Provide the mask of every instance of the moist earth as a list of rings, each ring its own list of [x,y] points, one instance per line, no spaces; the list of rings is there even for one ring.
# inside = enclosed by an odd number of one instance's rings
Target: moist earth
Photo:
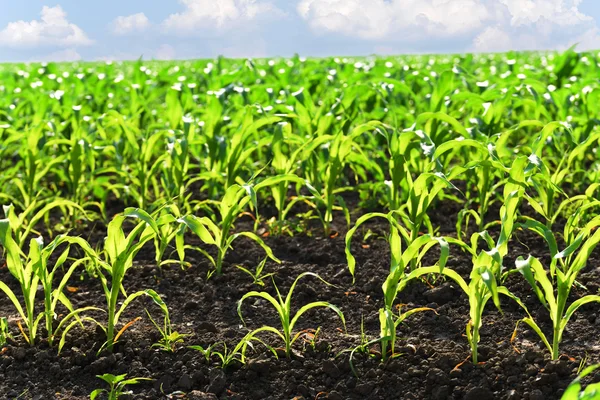
[[[280,327],[278,317],[269,303],[251,297],[241,306],[246,327],[237,314],[237,301],[252,289],[276,294],[270,277],[263,288],[253,283],[251,277],[235,266],[240,265],[253,270],[265,254],[254,242],[238,240],[228,255],[221,276],[206,277],[211,265],[200,253],[189,252],[187,259],[192,265],[183,269],[177,265],[156,268],[152,245],[147,246],[137,255],[134,267],[128,271],[124,285],[128,293],[149,288],[156,290],[168,305],[174,330],[187,336],[172,354],[150,346],[161,338],[144,311],[148,310],[157,322],[163,322],[159,308],[149,299],[135,300],[122,317],[122,323],[142,318],[125,331],[112,353],[102,350],[103,332],[86,323],[85,328],[72,330],[60,355],[44,341],[29,348],[16,327],[17,316],[6,296],[0,296],[0,315],[9,317],[13,339],[0,352],[0,399],[86,399],[94,389],[107,387],[97,376],[106,373],[153,379],[128,387],[132,399],[467,399],[558,399],[582,365],[600,362],[597,305],[584,306],[574,315],[565,332],[560,359],[554,362],[536,334],[522,323],[514,336],[515,326],[525,313],[512,301],[502,299],[502,313],[490,302],[485,311],[481,333],[479,365],[472,365],[465,330],[469,318],[468,299],[454,283],[433,277],[413,282],[396,298],[403,311],[418,307],[432,308],[409,317],[399,328],[396,356],[381,364],[377,344],[368,346],[369,352],[354,352],[352,359],[356,374],[351,370],[350,353],[365,338],[372,340],[379,336],[379,312],[383,299],[381,286],[389,269],[389,248],[383,237],[389,230],[384,220],[371,220],[354,237],[352,250],[357,259],[355,283],[348,271],[344,249],[345,226],[336,225],[334,234],[325,238],[317,226],[294,236],[271,236],[264,238],[282,264],[268,261],[264,270],[273,274],[277,287],[285,296],[296,276],[306,271],[317,273],[331,286],[310,275],[300,280],[292,298],[293,312],[306,303],[320,299],[338,306],[344,313],[347,331],[336,314],[325,308],[310,311],[300,318],[295,330],[308,332],[296,343],[293,356],[288,359],[280,352],[278,358],[260,343],[248,351],[246,363],[221,369],[215,358],[207,361],[201,353],[186,346],[226,342],[231,349],[248,331],[266,325]],[[76,307],[89,306],[106,307],[100,281],[82,269],[70,279],[70,298]],[[552,330],[548,313],[519,274],[511,274],[505,285],[528,306],[530,311],[548,335]],[[547,261],[549,253],[542,239],[521,230],[514,235],[504,267],[511,267],[518,256],[530,254]],[[573,299],[598,291],[600,256],[596,249],[572,293]],[[457,207],[451,203],[440,203],[430,214],[441,235],[454,235]],[[458,248],[452,247],[448,266],[468,278],[472,260]],[[106,229],[97,223],[78,232],[93,244],[100,244]],[[0,258],[0,279],[17,292],[18,286]],[[276,348],[283,346],[273,334],[262,335],[263,341]],[[425,258],[424,265],[435,264],[437,255],[434,250]],[[253,221],[243,220],[236,225],[237,229],[251,229]],[[373,233],[366,241],[361,240],[368,229]],[[192,235],[187,240],[200,244]],[[309,333],[319,329],[316,338]],[[94,314],[101,321],[103,314]]]

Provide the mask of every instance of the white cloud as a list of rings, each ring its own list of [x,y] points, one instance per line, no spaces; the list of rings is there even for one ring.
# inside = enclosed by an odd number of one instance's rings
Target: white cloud
[[[460,35],[474,31],[483,27],[486,20],[491,19],[490,10],[478,0],[374,0],[367,2],[360,0],[301,0],[297,7],[298,12],[309,24],[316,31],[322,30],[342,33],[365,39],[386,39],[393,35],[400,34],[398,39],[404,41],[418,40],[424,37],[439,37],[451,35]]]
[[[118,16],[112,23],[112,32],[117,35],[124,35],[129,34],[135,32],[141,32],[147,29],[151,24],[149,20],[143,12],[125,16]]]
[[[161,60],[171,60],[175,59],[176,53],[176,51],[173,46],[167,44],[163,44],[156,50],[153,56],[154,59]]]
[[[163,23],[164,29],[171,32],[186,33],[192,33],[201,30],[205,31],[211,29],[225,30],[235,26],[262,18],[269,18],[280,17],[286,15],[269,1],[249,0],[179,0],[180,3],[184,5],[185,9],[183,12],[170,15]]]
[[[499,2],[507,7],[511,16],[510,26],[515,26],[528,25],[544,19],[560,26],[569,26],[594,21],[591,17],[587,16],[579,11],[578,7],[582,0],[499,0]]]
[[[474,49],[479,52],[485,52],[498,51],[496,52],[510,51],[513,47],[513,43],[510,35],[499,27],[494,26],[486,28],[486,29],[474,39],[473,44]]]
[[[4,29],[0,31],[0,46],[19,48],[27,47],[50,46],[68,47],[88,45],[92,43],[83,30],[76,25],[67,21],[67,15],[60,5],[53,7],[43,6],[41,13],[41,19],[39,20],[10,22]]]
[[[336,33],[372,41],[378,46],[387,43],[408,43],[417,45],[434,40],[454,40],[472,44],[464,50],[489,51],[503,51],[511,49],[533,49],[556,48],[579,40],[587,43],[595,40],[583,35],[588,32],[598,35],[598,30],[593,19],[579,11],[580,0],[369,0],[300,0],[297,6],[297,12],[316,33]]]
[[[68,49],[60,50],[41,57],[34,58],[30,61],[39,62],[45,61],[48,62],[72,62],[81,60],[82,56],[73,48]]]
[[[578,43],[577,49],[582,51],[587,50],[596,50],[600,49],[600,29],[596,26],[591,28],[573,40],[573,43]]]

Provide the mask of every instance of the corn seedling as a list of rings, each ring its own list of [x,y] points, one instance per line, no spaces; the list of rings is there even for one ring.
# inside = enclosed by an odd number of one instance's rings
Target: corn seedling
[[[96,376],[101,379],[109,385],[110,389],[95,389],[90,395],[90,400],[96,400],[101,394],[106,393],[108,400],[117,400],[125,395],[129,395],[133,393],[126,390],[126,386],[138,384],[144,381],[150,381],[153,379],[147,378],[127,378],[126,374],[120,375],[104,374]]]
[[[0,317],[0,346],[4,346],[7,342],[7,341],[12,339],[9,329],[8,325],[8,321],[6,317]]]
[[[398,285],[398,291],[402,291],[411,280],[430,274],[438,274],[443,275],[455,281],[467,296],[469,300],[470,310],[470,319],[466,327],[466,334],[472,353],[472,360],[474,364],[478,364],[478,345],[480,337],[479,333],[482,326],[482,318],[485,307],[490,299],[501,312],[500,306],[499,293],[520,302],[507,288],[498,284],[496,277],[501,274],[502,259],[497,248],[477,253],[477,240],[482,237],[490,244],[494,244],[487,232],[473,234],[471,248],[457,240],[450,241],[459,245],[470,252],[473,257],[473,266],[468,283],[457,273],[451,269],[437,266],[417,268],[401,279]]]
[[[521,320],[533,329],[540,337],[542,341],[549,351],[553,360],[559,357],[559,348],[565,328],[573,314],[583,305],[594,302],[600,302],[600,296],[591,294],[582,297],[567,306],[568,297],[576,281],[578,274],[586,265],[591,252],[600,244],[600,232],[597,228],[600,224],[600,217],[596,217],[588,223],[572,241],[567,242],[567,246],[563,251],[558,251],[557,242],[551,230],[535,220],[529,220],[522,226],[537,233],[545,239],[548,245],[552,259],[548,272],[537,258],[530,256],[526,258],[519,257],[516,262],[516,268],[524,277],[531,286],[539,300],[549,312],[553,327],[551,342],[541,328],[530,315]]]
[[[205,348],[198,345],[188,347],[191,349],[199,351],[204,356],[206,361],[209,362],[216,357],[218,364],[221,369],[225,369],[235,363],[246,364],[246,352],[249,346],[252,350],[254,347],[252,341],[257,341],[264,345],[276,356],[278,356],[276,352],[255,336],[253,332],[248,332],[233,348],[229,348],[225,342],[221,342],[215,343]],[[216,350],[220,347],[221,351]]]
[[[292,346],[303,332],[299,332],[294,335],[294,328],[298,320],[303,314],[312,309],[320,307],[331,308],[340,318],[345,329],[345,320],[343,315],[337,306],[323,301],[313,302],[303,306],[293,315],[291,310],[292,306],[292,295],[298,281],[306,276],[312,276],[317,278],[326,284],[330,285],[318,275],[310,272],[306,272],[299,275],[294,281],[287,295],[284,300],[275,283],[274,286],[277,294],[276,298],[265,292],[252,291],[245,294],[238,303],[237,310],[241,320],[245,324],[242,314],[242,305],[245,300],[252,297],[256,297],[261,298],[269,302],[275,309],[280,319],[281,325],[281,330],[270,326],[264,326],[251,331],[252,337],[262,332],[268,332],[273,333],[283,340],[286,355],[289,359],[292,353]]]
[[[280,227],[284,224],[288,213],[294,204],[303,199],[303,196],[298,196],[286,205],[288,192],[288,188],[291,183],[303,184],[305,180],[295,175],[295,171],[300,160],[306,158],[317,148],[332,139],[329,135],[324,135],[298,143],[298,149],[291,150],[292,144],[297,144],[293,141],[299,141],[299,137],[292,135],[292,125],[286,122],[280,122],[275,131],[271,147],[273,155],[271,165],[277,176],[286,177],[275,182],[262,183],[263,187],[270,187],[277,211],[277,222]],[[288,152],[285,148],[286,145],[290,148]]]
[[[521,305],[521,301],[516,297],[505,287],[501,285],[507,275],[503,270],[503,260],[508,252],[508,243],[514,232],[520,202],[524,191],[525,166],[527,165],[527,157],[517,157],[510,168],[510,179],[505,183],[503,192],[504,200],[500,210],[501,230],[497,241],[493,240],[487,231],[476,233],[471,236],[470,246],[458,239],[447,238],[443,240],[457,245],[471,254],[473,266],[468,283],[458,274],[454,271],[443,267],[444,263],[439,266],[417,268],[401,278],[398,291],[402,290],[412,279],[431,274],[441,274],[455,281],[469,298],[470,310],[470,319],[466,328],[466,334],[471,348],[473,364],[478,364],[478,345],[480,337],[479,333],[482,326],[482,319],[485,306],[490,299],[500,312],[500,306],[499,293],[514,300]],[[487,243],[489,250],[479,250],[478,242],[483,239]]]
[[[338,181],[343,170],[347,162],[353,159],[367,157],[356,141],[358,137],[365,133],[373,130],[381,124],[374,121],[355,127],[350,134],[346,135],[342,132],[338,133],[329,144],[329,159],[324,174],[325,181],[323,190],[321,191],[307,180],[306,186],[311,194],[310,200],[314,203],[315,209],[324,228],[325,235],[329,236],[331,224],[333,220],[333,212],[335,209],[342,210],[346,216],[347,224],[351,223],[350,222],[348,210],[343,200],[339,194],[345,190],[344,188],[338,188]],[[340,204],[340,207],[335,206],[336,202]]]
[[[241,232],[233,233],[234,224],[240,213],[242,213],[248,203],[252,202],[256,209],[256,193],[252,187],[248,186],[240,186],[236,184],[229,187],[226,192],[224,197],[218,204],[221,221],[217,224],[207,217],[197,217],[193,215],[188,215],[181,218],[178,221],[193,232],[201,239],[203,243],[217,247],[217,258],[212,257],[208,252],[200,248],[193,248],[207,257],[214,267],[217,274],[222,274],[222,269],[223,261],[228,250],[232,248],[232,242],[241,237],[249,238],[261,246],[265,251],[268,257],[276,262],[280,262],[274,255],[272,251],[259,236],[252,232]],[[183,239],[183,229],[177,237],[177,248],[180,254],[184,254],[185,250]]]
[[[186,335],[173,331],[168,308],[164,302],[160,297],[153,297],[154,302],[159,306],[163,314],[163,322],[161,326],[154,320],[148,310],[145,310],[150,320],[160,333],[161,337],[158,342],[151,346],[155,347],[167,352],[174,352],[178,343],[183,343],[184,339]]]
[[[50,213],[55,209],[59,209],[66,213],[67,212],[73,215],[75,209],[82,213],[86,213],[78,204],[68,200],[62,199],[57,199],[45,204],[34,199],[29,206],[22,212],[17,214],[13,205],[3,206],[5,217],[9,224],[11,229],[15,236],[15,241],[19,247],[23,247],[27,239],[32,233],[36,233],[35,228],[38,223],[43,220],[46,222],[46,226],[50,225],[48,218]],[[48,232],[51,233],[51,231],[48,227]]]
[[[8,269],[11,274],[19,283],[24,304],[24,308],[17,296],[5,283],[0,281],[0,289],[5,293],[16,309],[24,323],[27,331],[21,329],[24,338],[31,346],[35,344],[40,321],[44,319],[49,345],[53,344],[55,334],[54,327],[54,320],[57,316],[56,309],[59,303],[66,307],[69,313],[59,321],[58,330],[72,318],[81,324],[78,314],[92,310],[98,310],[94,307],[85,307],[75,310],[63,291],[71,275],[85,259],[74,261],[66,271],[57,287],[53,289],[53,284],[55,273],[67,260],[71,244],[77,244],[86,252],[93,252],[87,243],[80,238],[65,236],[58,236],[49,245],[44,247],[42,238],[32,239],[29,245],[29,254],[25,257],[14,239],[9,220],[0,220],[0,243],[3,247]],[[36,297],[38,290],[38,286],[42,286],[44,297],[44,311],[36,315]],[[67,249],[62,252],[51,268],[48,264],[49,259],[61,244],[68,244]],[[63,333],[63,338],[69,330],[65,329]]]
[[[179,254],[179,260],[164,259],[166,251],[171,243],[175,240],[181,229],[181,225],[177,221],[180,216],[179,208],[174,203],[160,208],[151,216],[155,220],[158,231],[154,238],[155,256],[156,264],[158,267],[169,264],[177,263],[182,265],[184,264],[183,253]]]
[[[387,214],[373,213],[363,215],[346,235],[346,255],[349,269],[353,277],[356,263],[355,257],[351,254],[351,241],[354,234],[360,225],[373,218],[386,218],[390,225],[389,243],[391,256],[390,265],[390,271],[382,287],[384,296],[384,306],[379,310],[380,330],[380,340],[382,351],[382,360],[385,361],[388,357],[388,353],[395,356],[394,347],[395,349],[397,327],[408,317],[418,312],[433,310],[425,307],[412,309],[405,312],[394,313],[394,304],[398,295],[402,288],[399,284],[406,276],[406,270],[412,262],[415,267],[411,267],[410,271],[417,271],[423,269],[420,266],[421,260],[432,247],[437,244],[441,249],[441,254],[438,261],[439,267],[429,267],[434,268],[444,269],[449,253],[449,245],[445,239],[433,237],[429,235],[423,235],[414,240],[403,250],[402,237],[408,238],[409,234],[408,230],[399,224],[394,211]]]
[[[115,332],[120,316],[134,299],[143,295],[151,297],[158,304],[163,303],[159,296],[154,290],[148,289],[127,295],[123,287],[123,281],[128,269],[132,267],[134,257],[141,249],[143,245],[154,238],[158,233],[158,227],[155,220],[147,213],[139,209],[127,208],[123,214],[115,216],[108,226],[108,232],[104,248],[107,257],[106,261],[97,259],[98,271],[107,304],[107,310],[108,318],[105,330],[107,341],[107,350],[112,351],[115,341],[122,332]],[[125,235],[122,226],[127,217],[141,220],[129,234]],[[126,297],[118,309],[117,304],[121,292]]]
[[[600,364],[596,364],[588,367],[579,373],[576,379],[572,381],[562,395],[561,400],[597,400],[600,396],[600,383],[594,383],[587,385],[582,391],[582,385],[581,380],[595,371],[600,367]]]
[[[494,143],[488,139],[488,143],[475,139],[460,137],[440,144],[435,150],[433,158],[439,161],[445,169],[456,156],[469,161],[463,167],[463,172],[466,177],[466,186],[471,189],[476,189],[477,197],[473,199],[467,198],[467,202],[476,204],[476,209],[467,208],[459,213],[457,224],[457,238],[461,238],[463,220],[466,226],[470,225],[469,220],[473,217],[478,227],[478,231],[486,230],[494,223],[485,225],[484,221],[490,207],[495,200],[495,195],[499,187],[505,184],[504,176],[508,173],[508,169],[501,163]],[[470,196],[472,191],[468,190],[465,195]],[[502,179],[497,179],[499,174]]]
[[[266,262],[268,258],[264,258],[257,266],[254,271],[254,272],[248,269],[238,265],[236,267],[250,276],[253,280],[253,284],[263,287],[265,286],[264,280],[276,274],[274,273],[263,273]]]
[[[408,181],[409,193],[407,203],[398,210],[398,214],[400,218],[407,227],[410,233],[408,239],[409,244],[416,241],[425,226],[428,235],[434,235],[434,230],[427,213],[430,207],[443,189],[448,188],[459,190],[451,183],[451,179],[462,172],[461,168],[457,167],[452,170],[450,175],[446,177],[443,173],[437,172],[433,173],[429,172],[421,174],[413,181],[409,177]]]

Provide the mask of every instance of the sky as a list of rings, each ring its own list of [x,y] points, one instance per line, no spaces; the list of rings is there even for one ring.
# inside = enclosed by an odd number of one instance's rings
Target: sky
[[[306,56],[342,56],[380,54],[495,52],[514,50],[561,50],[577,43],[580,50],[600,49],[600,0],[105,0],[101,1],[63,0],[0,0],[0,62],[103,60],[211,58],[220,55],[228,57],[270,57],[299,55]]]

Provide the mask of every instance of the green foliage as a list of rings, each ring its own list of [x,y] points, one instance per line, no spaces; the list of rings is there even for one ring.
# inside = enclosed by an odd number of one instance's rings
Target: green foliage
[[[251,202],[255,209],[257,208],[256,197],[256,193],[254,187],[246,185],[242,186],[235,184],[228,188],[222,200],[217,203],[220,219],[219,225],[207,217],[197,217],[193,215],[187,215],[177,220],[188,228],[200,238],[203,243],[217,247],[217,258],[213,257],[206,251],[198,247],[193,248],[206,256],[214,267],[217,274],[221,274],[223,262],[227,252],[232,246],[232,242],[241,237],[245,237],[252,240],[264,249],[268,257],[277,262],[280,262],[274,255],[272,251],[259,236],[252,232],[245,231],[233,233],[234,224],[239,215],[244,211],[247,204]],[[181,230],[177,239],[177,249],[181,256],[185,251],[185,247],[183,239],[183,230]]]
[[[345,241],[349,273],[358,280],[354,236],[373,218],[385,218],[389,226],[390,268],[382,288],[383,299],[378,311],[380,329],[372,341],[363,329],[357,352],[379,343],[382,361],[397,356],[397,328],[411,314],[429,309],[396,307],[404,287],[419,278],[455,280],[470,301],[466,334],[475,360],[486,307],[490,301],[499,309],[501,295],[514,299],[525,311],[523,322],[537,332],[555,359],[568,319],[583,304],[597,303],[597,295],[573,290],[579,276],[597,249],[600,200],[600,56],[572,49],[562,52],[314,59],[197,60],[193,61],[0,65],[0,204],[4,204],[0,238],[10,282],[0,282],[0,290],[14,308],[19,329],[32,346],[44,339],[61,350],[71,329],[93,322],[105,331],[109,351],[132,322],[122,323],[127,308],[136,297],[149,296],[163,311],[163,320],[148,315],[162,337],[155,347],[172,352],[184,337],[173,330],[168,308],[152,288],[129,294],[123,286],[129,273],[148,253],[158,269],[157,280],[170,265],[192,266],[191,251],[201,252],[212,265],[209,274],[222,272],[227,259],[242,264],[230,253],[243,236],[265,259],[253,268],[237,266],[262,288],[276,270],[265,271],[266,260],[279,261],[268,244],[281,242],[285,233],[338,245],[344,223],[350,228]],[[246,360],[246,350],[268,331],[283,339],[289,357],[293,343],[304,334],[294,329],[300,314],[313,307],[337,308],[326,302],[311,303],[292,316],[291,297],[295,282],[287,296],[252,291],[243,298],[256,297],[269,301],[281,319],[281,327],[259,327],[234,346],[219,343],[200,351],[223,367]],[[106,301],[107,321],[92,307],[73,308],[65,289],[72,279],[98,279]],[[509,290],[509,274],[525,279],[548,312],[553,325],[552,336]],[[516,268],[506,269],[522,230],[537,232],[547,243],[551,257],[521,257]],[[473,267],[468,277],[450,268],[458,251],[469,253]],[[6,338],[8,320],[0,320],[0,342]],[[312,252],[309,244],[298,251]]]
[[[0,317],[0,346],[4,346],[6,344],[7,340],[12,339],[9,329],[8,325],[8,321],[6,317]]]
[[[582,390],[581,380],[592,373],[600,367],[600,365],[596,364],[588,367],[583,370],[574,381],[570,384],[562,395],[561,400],[597,400],[600,396],[600,383],[594,383],[587,385],[583,391]]]
[[[276,357],[277,353],[254,335],[254,332],[249,332],[232,348],[227,346],[227,343],[223,342],[214,343],[209,346],[205,347],[198,345],[188,347],[198,351],[205,357],[207,363],[216,358],[221,369],[225,369],[235,363],[246,364],[246,354],[248,347],[253,348],[253,341],[258,341],[272,351]]]
[[[25,339],[31,346],[35,344],[40,321],[44,320],[49,344],[53,345],[55,334],[71,319],[82,324],[78,314],[92,310],[98,310],[94,307],[86,307],[75,309],[63,291],[71,276],[84,259],[73,262],[64,273],[62,279],[56,288],[53,287],[55,273],[68,260],[70,245],[75,244],[81,247],[86,252],[93,253],[86,241],[80,238],[59,235],[49,245],[44,247],[42,238],[32,239],[29,244],[29,251],[26,257],[13,237],[10,221],[6,219],[0,221],[0,243],[4,249],[4,254],[9,272],[19,282],[24,305],[6,283],[0,281],[0,289],[10,300],[27,328],[27,332],[21,329]],[[44,297],[44,312],[36,314],[36,296],[38,292],[38,286],[42,286]],[[68,314],[58,321],[58,329],[54,330],[54,320],[57,314],[56,310],[59,303],[68,309]],[[51,268],[48,264],[51,257],[58,247],[65,243],[68,247],[59,255]],[[65,329],[63,333],[63,338],[69,330]],[[62,342],[59,351],[62,347]]]
[[[379,340],[382,348],[382,361],[386,360],[390,354],[395,356],[396,331],[399,325],[407,318],[417,312],[432,310],[426,307],[415,308],[404,312],[395,313],[394,306],[397,297],[402,288],[399,284],[407,277],[406,270],[417,271],[427,267],[421,267],[421,260],[434,245],[438,244],[441,249],[440,257],[438,261],[439,267],[431,267],[443,270],[447,261],[449,250],[448,242],[442,238],[438,238],[427,235],[423,235],[413,240],[409,236],[409,232],[397,222],[395,211],[387,214],[373,213],[363,215],[346,235],[346,255],[349,269],[353,276],[356,262],[351,250],[351,241],[357,229],[364,223],[373,218],[386,218],[390,224],[390,233],[388,239],[390,247],[390,271],[382,286],[384,298],[384,306],[379,310],[380,332]],[[405,248],[402,244],[402,237],[409,243]],[[408,267],[412,262],[413,268]]]
[[[143,381],[148,381],[153,379],[145,378],[126,378],[126,374],[121,375],[104,374],[96,376],[101,379],[109,385],[111,389],[95,389],[90,395],[90,400],[96,400],[102,393],[106,393],[108,397],[108,400],[117,400],[123,396],[132,393],[126,390],[126,386],[138,384]]]
[[[153,297],[154,302],[158,305],[163,313],[163,323],[161,327],[152,317],[148,310],[145,310],[150,320],[160,333],[161,337],[159,341],[151,346],[156,347],[167,352],[174,352],[177,344],[183,342],[186,335],[180,334],[172,329],[169,311],[167,306],[161,298],[157,296]]]
[[[242,314],[242,305],[245,300],[252,297],[262,298],[271,304],[275,309],[281,321],[281,330],[270,326],[264,326],[251,331],[251,336],[255,337],[258,333],[265,332],[273,333],[283,340],[287,357],[290,357],[292,352],[292,346],[303,332],[299,332],[294,335],[294,328],[298,320],[303,314],[312,309],[320,307],[331,308],[340,318],[345,329],[345,319],[338,307],[330,303],[323,301],[312,302],[303,306],[294,314],[292,314],[292,295],[298,281],[305,276],[312,276],[317,278],[327,285],[330,285],[318,275],[310,272],[303,272],[294,281],[288,293],[284,299],[276,286],[273,282],[277,295],[277,299],[266,292],[260,292],[252,291],[245,294],[238,303],[237,310],[241,320],[245,323]]]
[[[140,251],[144,244],[153,239],[158,233],[158,226],[155,220],[147,213],[139,209],[127,208],[123,214],[115,216],[108,226],[108,234],[105,240],[104,251],[107,259],[103,260],[97,256],[95,261],[97,265],[100,279],[107,304],[108,321],[105,328],[99,324],[106,332],[106,345],[108,350],[112,351],[115,342],[123,331],[115,331],[121,315],[133,300],[143,295],[151,297],[158,304],[163,303],[159,295],[152,289],[143,290],[127,295],[123,287],[123,281],[127,272],[133,265],[133,260],[136,254]],[[139,223],[126,235],[123,229],[123,224],[127,218],[140,219]],[[125,297],[120,306],[117,305],[121,292]]]
[[[264,280],[276,274],[274,273],[263,273],[266,262],[268,258],[264,258],[256,267],[254,271],[248,269],[238,265],[236,267],[250,276],[253,280],[253,284],[263,287],[265,286]]]
[[[547,243],[551,257],[551,261],[548,272],[538,259],[530,255],[526,259],[519,257],[515,262],[516,268],[523,276],[532,288],[540,301],[548,311],[553,327],[551,343],[541,328],[531,315],[521,320],[533,329],[539,336],[544,344],[550,352],[553,360],[560,356],[559,346],[566,327],[573,314],[582,306],[594,302],[600,302],[600,296],[591,294],[578,298],[567,307],[567,301],[578,275],[585,266],[591,253],[600,243],[600,217],[596,217],[583,227],[575,238],[566,242],[567,246],[563,251],[558,251],[557,241],[552,231],[537,221],[530,219],[522,226],[529,229],[543,237]]]

